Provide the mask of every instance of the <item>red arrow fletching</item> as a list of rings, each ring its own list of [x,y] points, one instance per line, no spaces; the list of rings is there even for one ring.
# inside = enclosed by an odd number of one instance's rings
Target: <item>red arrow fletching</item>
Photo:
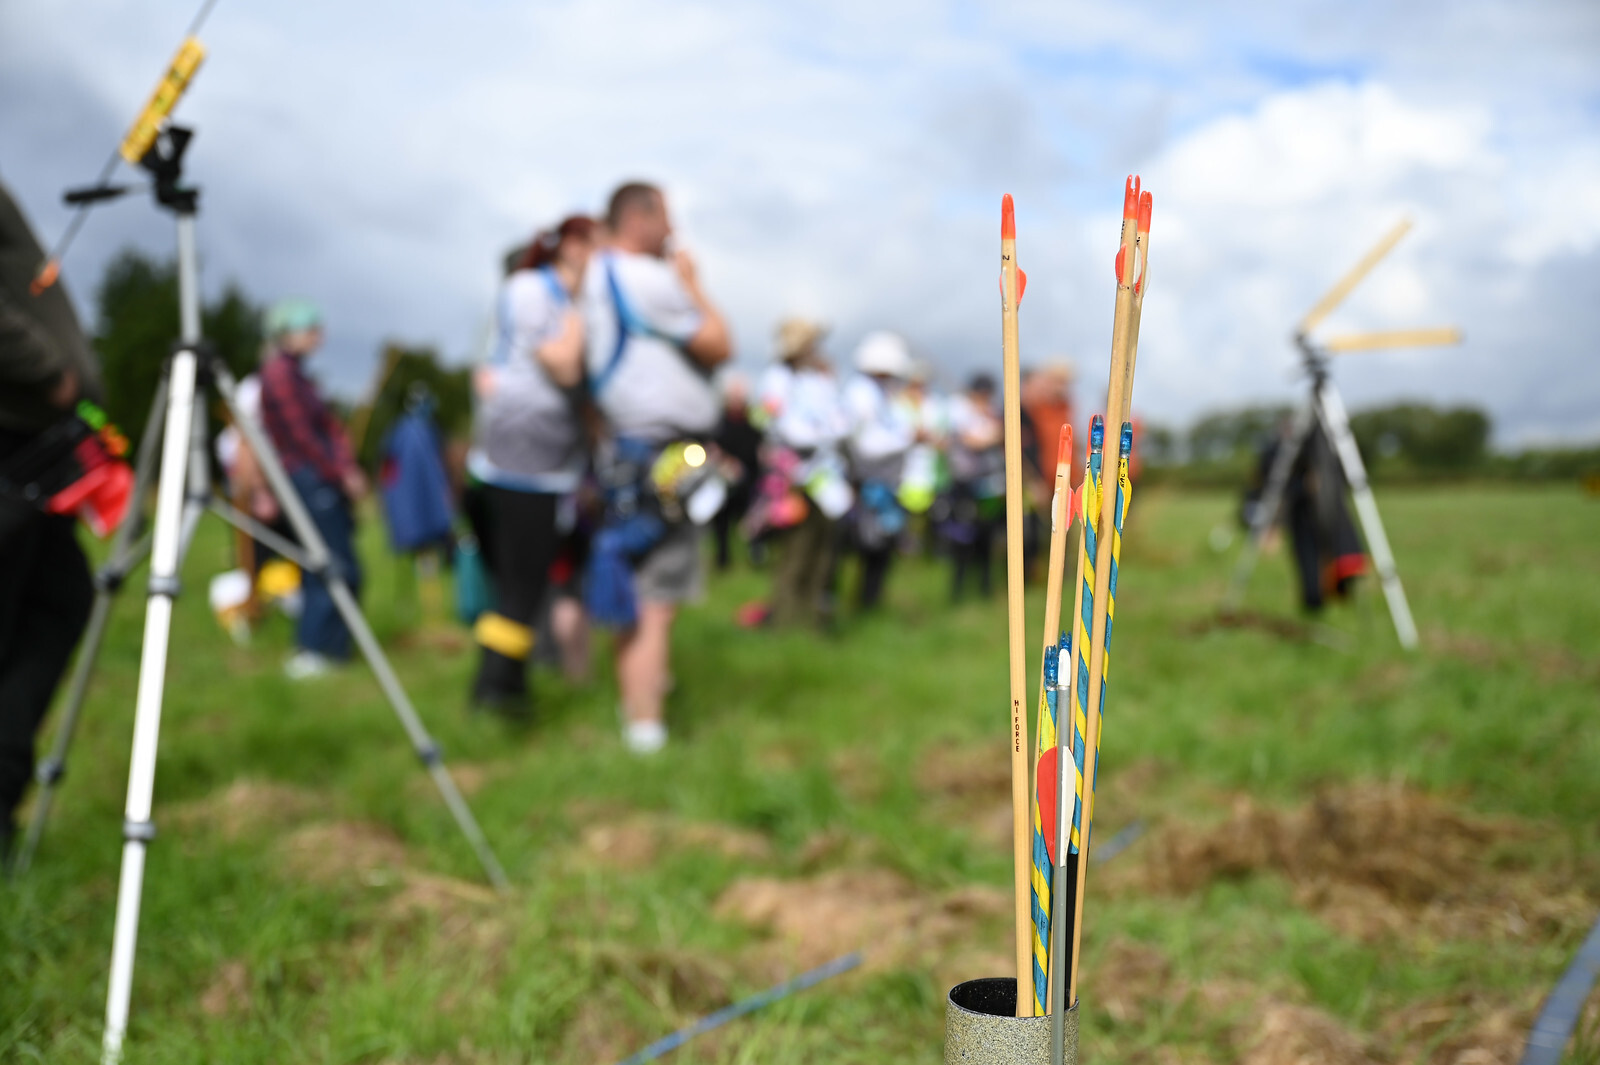
[[[1038,802],[1041,828],[1052,863],[1057,863],[1057,816],[1056,797],[1058,754],[1056,747],[1050,746],[1044,751],[1038,760],[1036,774]]]

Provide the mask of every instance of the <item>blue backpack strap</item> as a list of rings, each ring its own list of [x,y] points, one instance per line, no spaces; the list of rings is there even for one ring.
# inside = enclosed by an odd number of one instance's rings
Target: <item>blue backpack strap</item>
[[[563,309],[570,304],[571,300],[570,294],[560,280],[553,267],[545,264],[539,271],[545,282],[555,304],[558,309]]]
[[[615,346],[606,364],[593,381],[593,392],[597,395],[602,391],[619,366],[625,351],[629,337],[655,337],[682,351],[684,341],[653,327],[635,314],[625,298],[616,277],[613,256],[603,253],[601,262],[605,272],[608,291],[618,324]]]
[[[509,361],[512,338],[512,324],[508,286],[502,284],[496,302],[496,337],[494,346],[487,361],[491,366],[505,366]]]
[[[604,389],[620,364],[631,332],[628,309],[615,276],[612,257],[607,254],[602,256],[602,266],[604,270],[609,294],[617,321],[617,331],[614,347],[606,364],[595,377],[593,383],[593,393],[597,395]]]

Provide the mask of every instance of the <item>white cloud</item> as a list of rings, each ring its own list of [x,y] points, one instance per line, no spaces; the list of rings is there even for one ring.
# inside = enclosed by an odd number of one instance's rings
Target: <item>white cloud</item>
[[[1588,323],[1573,321],[1578,336],[1549,336],[1539,268],[1564,255],[1588,255],[1600,215],[1593,206],[1600,173],[1589,169],[1600,135],[1558,146],[1546,197],[1516,196],[1533,174],[1507,157],[1496,124],[1482,105],[1427,105],[1408,100],[1385,84],[1321,84],[1271,95],[1246,112],[1218,117],[1173,142],[1146,170],[1158,204],[1152,243],[1154,283],[1147,305],[1141,368],[1145,386],[1156,380],[1157,402],[1175,409],[1230,405],[1245,395],[1283,396],[1297,362],[1288,335],[1309,307],[1401,217],[1411,216],[1417,229],[1367,278],[1321,333],[1442,324],[1464,325],[1468,345],[1461,351],[1377,353],[1340,359],[1336,375],[1357,403],[1411,395],[1484,404],[1511,421],[1512,435],[1525,435],[1541,421],[1536,410],[1506,409],[1507,374],[1537,371],[1555,379],[1572,369],[1581,388],[1593,389],[1600,381],[1573,365]]]
[[[361,5],[223,0],[204,36],[213,51],[181,113],[201,129],[192,169],[205,188],[202,240],[209,282],[235,277],[260,298],[307,292],[330,309],[329,377],[349,391],[365,381],[386,335],[434,343],[456,358],[471,353],[485,318],[500,251],[531,229],[575,208],[595,209],[616,180],[639,175],[664,181],[714,294],[730,311],[745,358],[764,359],[773,320],[794,309],[833,320],[840,354],[868,327],[898,327],[954,377],[996,356],[995,219],[1000,192],[1016,192],[1029,293],[1022,333],[1028,359],[1067,350],[1081,361],[1086,400],[1103,376],[1122,173],[1142,167],[1158,203],[1137,402],[1148,417],[1179,422],[1207,407],[1292,393],[1286,332],[1314,298],[1400,214],[1412,214],[1418,229],[1329,326],[1382,327],[1455,320],[1470,331],[1463,352],[1367,356],[1339,368],[1353,403],[1413,395],[1488,404],[1508,433],[1593,431],[1600,390],[1591,355],[1599,319],[1572,290],[1540,298],[1551,277],[1591,276],[1600,251],[1600,120],[1578,100],[1600,98],[1593,48],[1600,22],[1581,5],[1484,0],[1415,10],[1317,0],[1290,6],[1016,2],[972,7],[913,2],[734,5],[636,0]],[[48,236],[65,224],[54,190],[92,175],[189,18],[189,0],[44,0],[0,9],[0,165]],[[144,206],[125,205],[92,222],[67,271],[81,297],[122,243],[170,248],[170,230]],[[1570,386],[1557,399],[1505,385],[1503,366],[1527,358]]]

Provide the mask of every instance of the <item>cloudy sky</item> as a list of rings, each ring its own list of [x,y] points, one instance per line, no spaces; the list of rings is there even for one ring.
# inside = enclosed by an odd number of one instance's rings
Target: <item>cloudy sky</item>
[[[735,322],[742,362],[759,366],[778,316],[799,311],[832,321],[839,356],[869,327],[901,330],[950,384],[975,366],[998,364],[997,227],[1000,194],[1017,196],[1020,261],[1031,277],[1021,323],[1025,361],[1069,354],[1082,370],[1081,401],[1103,394],[1122,177],[1140,172],[1156,203],[1135,407],[1149,419],[1181,424],[1209,409],[1296,394],[1290,328],[1328,285],[1403,215],[1415,230],[1327,326],[1328,331],[1457,323],[1467,332],[1463,348],[1346,356],[1336,374],[1352,406],[1410,397],[1488,407],[1501,444],[1600,438],[1600,3],[1511,0],[1154,3],[1053,0],[972,3],[593,0],[347,3],[221,0],[203,35],[211,54],[178,114],[199,128],[191,172],[204,188],[201,245],[208,287],[234,279],[259,300],[304,293],[324,304],[331,322],[323,376],[351,395],[370,379],[383,338],[431,344],[458,361],[479,351],[502,249],[571,209],[595,210],[618,180],[643,175],[667,186],[685,243],[700,255],[707,285]],[[91,178],[146,95],[193,13],[194,0],[0,0],[0,170],[48,241],[67,223],[58,189]],[[170,222],[132,199],[92,218],[65,271],[81,305],[120,246],[170,253]]]

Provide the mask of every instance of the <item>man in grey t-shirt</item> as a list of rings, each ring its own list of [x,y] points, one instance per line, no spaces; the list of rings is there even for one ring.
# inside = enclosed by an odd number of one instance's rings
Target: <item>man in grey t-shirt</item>
[[[731,338],[723,318],[702,293],[693,261],[683,250],[667,255],[672,228],[662,191],[645,183],[628,183],[613,193],[606,216],[612,242],[588,264],[581,296],[588,340],[587,360],[595,401],[614,435],[654,446],[713,432],[719,413],[718,398],[709,375],[731,356]],[[669,676],[670,631],[678,606],[698,595],[703,577],[698,527],[687,522],[670,527],[665,539],[638,561],[633,577],[639,605],[637,625],[619,635],[617,669],[625,719],[624,738],[631,750],[644,754],[659,750],[666,740],[663,703]]]

